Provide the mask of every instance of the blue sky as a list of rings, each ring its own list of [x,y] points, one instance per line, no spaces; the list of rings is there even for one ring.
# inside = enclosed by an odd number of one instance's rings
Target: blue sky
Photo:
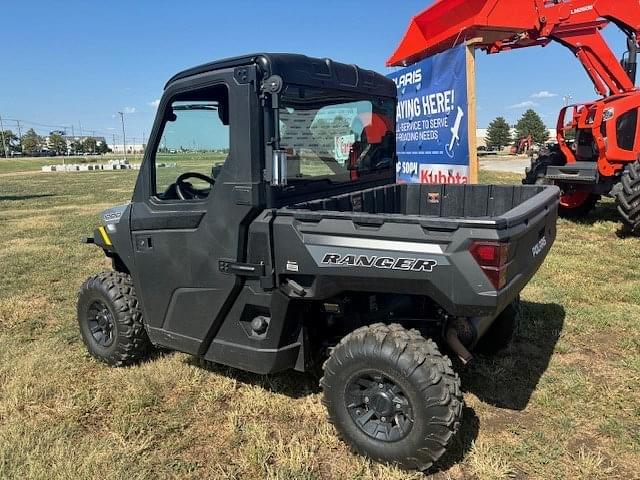
[[[75,133],[92,131],[109,139],[121,132],[117,111],[126,111],[127,137],[139,139],[150,130],[155,112],[154,102],[160,97],[165,81],[177,71],[197,64],[228,56],[258,51],[288,51],[332,58],[387,73],[384,63],[399,41],[412,16],[429,5],[429,1],[409,0],[399,1],[366,0],[309,2],[288,0],[269,2],[238,0],[232,2],[195,0],[172,1],[164,0],[113,1],[107,2],[70,0],[57,4],[42,0],[18,1],[6,0],[0,30],[5,51],[0,69],[0,114],[4,119],[23,119],[23,130],[33,126],[41,134],[57,126],[74,126]],[[536,109],[551,127],[565,95],[570,93],[576,101],[596,98],[593,87],[579,63],[568,50],[558,46],[550,46],[544,49],[535,48],[489,56],[479,52],[477,58],[478,127],[484,127],[499,114],[514,122],[529,105]],[[618,56],[624,51],[623,37],[616,32],[607,34]],[[15,122],[7,121],[5,127],[15,129]]]

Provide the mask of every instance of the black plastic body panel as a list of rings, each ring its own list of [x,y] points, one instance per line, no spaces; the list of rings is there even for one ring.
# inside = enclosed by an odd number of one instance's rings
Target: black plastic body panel
[[[245,286],[237,301],[205,355],[205,359],[261,374],[272,373],[293,368],[303,352],[301,312],[304,306],[290,299],[281,292],[272,294],[259,293],[250,286]],[[269,326],[263,337],[252,334],[250,323],[252,319],[261,314],[270,316]]]
[[[253,82],[237,83],[234,69],[228,68],[172,82],[163,96],[154,128],[136,186],[131,212],[131,233],[136,265],[132,272],[144,312],[144,317],[152,342],[174,349],[194,354],[204,354],[242,289],[244,278],[220,270],[220,259],[230,263],[244,263],[246,259],[247,236],[250,223],[260,212],[261,163],[263,156],[262,128],[259,99]],[[154,196],[152,156],[160,140],[163,122],[162,112],[175,96],[223,84],[229,93],[230,137],[229,158],[221,170],[207,199],[198,201],[163,201]]]
[[[319,212],[323,217],[349,218],[358,223],[368,224],[399,223],[418,223],[424,227],[447,231],[452,231],[461,228],[479,228],[502,229],[521,223],[535,210],[552,205],[559,194],[559,189],[540,186],[501,185],[443,185],[391,184],[377,188],[352,192],[348,194],[321,199],[315,201],[296,204],[277,211],[281,215],[292,215],[299,219],[308,218],[317,221]]]
[[[362,69],[356,66],[335,62],[327,58],[314,58],[299,54],[281,53],[258,53],[225,59],[198,66],[178,73],[167,82],[166,89],[178,81],[214,71],[246,65],[257,65],[263,74],[264,78],[274,75],[280,76],[289,84],[296,84],[314,87],[351,91],[362,94],[379,95],[390,97],[395,97],[397,93],[395,84],[383,76],[373,71]]]

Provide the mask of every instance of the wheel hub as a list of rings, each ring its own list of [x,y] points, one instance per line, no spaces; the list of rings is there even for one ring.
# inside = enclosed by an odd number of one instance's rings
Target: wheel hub
[[[103,314],[99,314],[97,317],[97,321],[100,328],[104,329],[109,327],[109,321],[105,315]]]
[[[383,375],[371,372],[356,375],[348,384],[345,398],[349,414],[359,429],[369,436],[378,440],[391,442],[400,440],[408,434],[414,422],[412,406],[400,387],[395,381]]]
[[[371,408],[375,411],[378,416],[390,416],[393,412],[393,404],[392,399],[394,394],[388,390],[375,394],[371,403]]]
[[[104,302],[96,300],[89,307],[87,318],[88,324],[93,339],[100,347],[108,347],[113,343],[114,339],[113,331],[114,325],[113,316]]]

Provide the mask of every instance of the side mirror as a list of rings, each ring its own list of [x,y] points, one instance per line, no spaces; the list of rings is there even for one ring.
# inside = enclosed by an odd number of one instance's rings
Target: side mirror
[[[286,150],[280,149],[275,149],[273,153],[271,169],[271,185],[283,187],[287,185],[287,162],[288,158]]]

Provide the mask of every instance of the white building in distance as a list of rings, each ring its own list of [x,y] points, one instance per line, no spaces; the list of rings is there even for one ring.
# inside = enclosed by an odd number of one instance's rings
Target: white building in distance
[[[73,143],[81,143],[88,139],[94,139],[98,145],[102,143],[107,144],[105,137],[101,136],[76,136],[66,135],[65,132],[59,131],[52,131],[49,135],[42,137],[43,150],[50,150],[52,146],[51,143],[51,135],[58,135],[62,137],[65,141],[67,146],[67,150],[71,152],[71,147]]]
[[[146,144],[126,144],[126,154],[143,154],[146,148]],[[124,150],[123,149],[123,144],[110,144],[109,147],[115,153],[119,154],[123,154]]]

